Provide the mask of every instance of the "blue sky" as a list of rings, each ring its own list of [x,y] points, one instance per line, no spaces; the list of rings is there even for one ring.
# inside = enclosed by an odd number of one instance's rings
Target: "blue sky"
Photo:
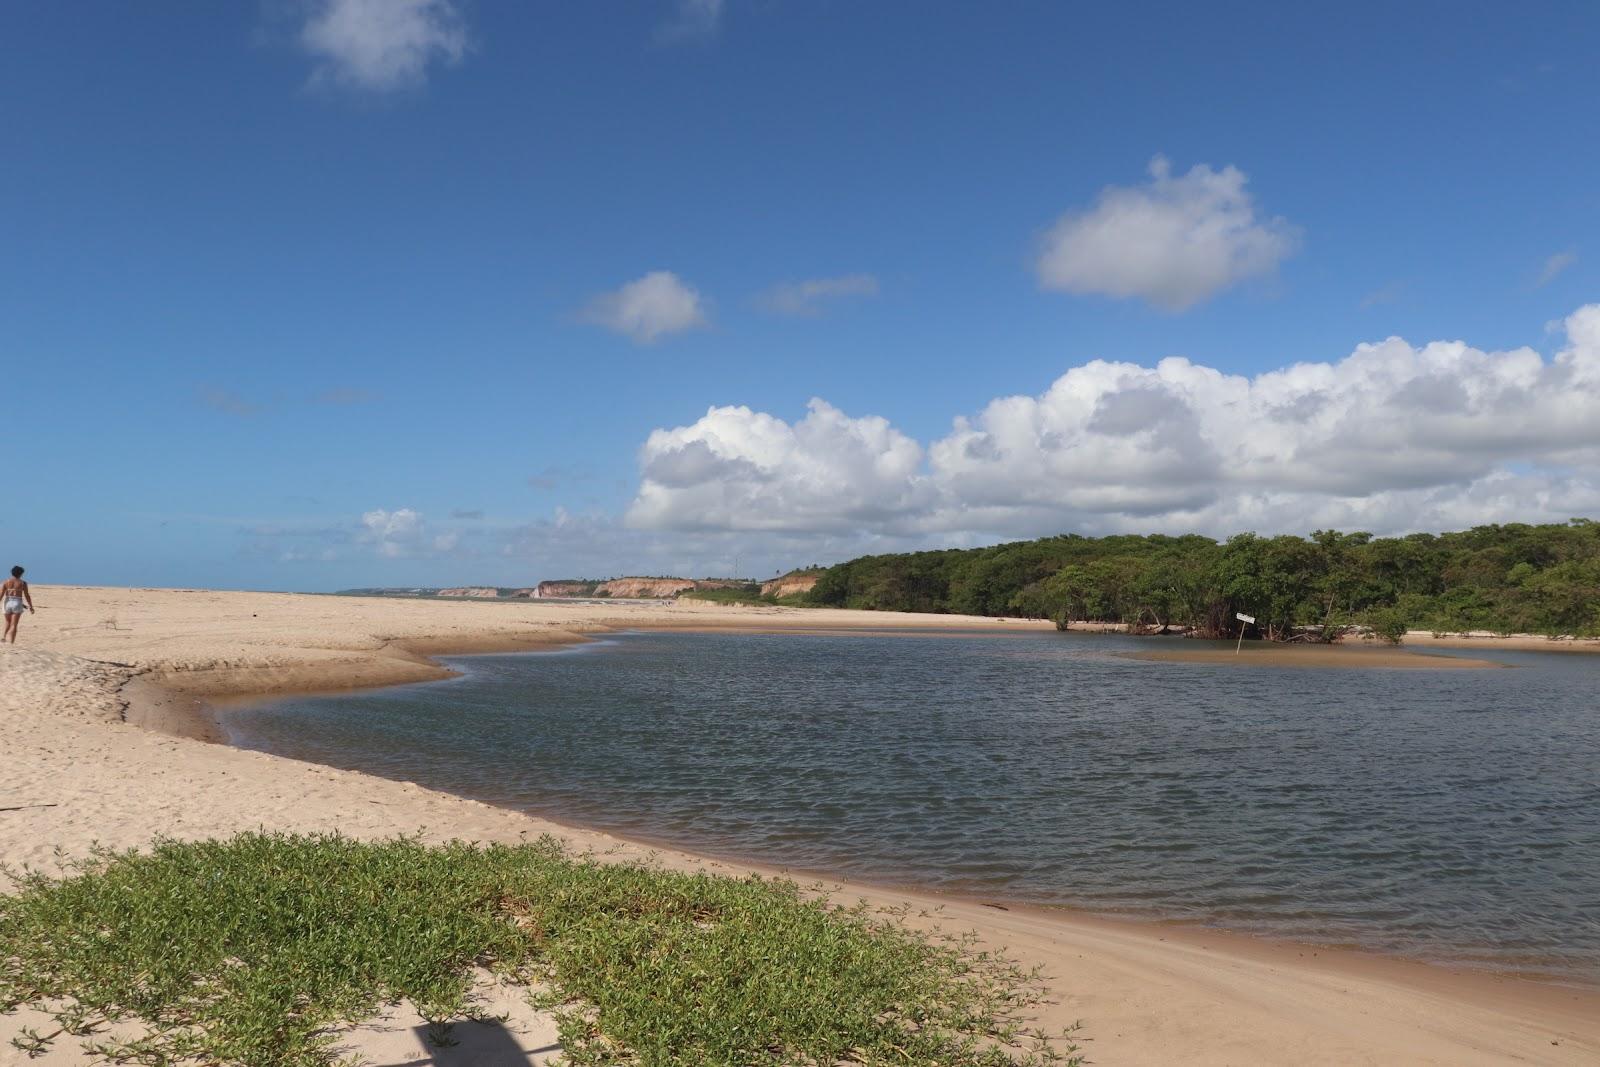
[[[0,361],[10,437],[0,547],[42,581],[318,589],[370,584],[522,583],[568,574],[773,571],[878,549],[973,543],[1063,531],[1306,531],[1320,523],[1389,531],[1600,513],[1600,308],[1600,108],[1600,12],[1587,3],[1340,5],[855,4],[774,0],[577,4],[436,0],[272,2],[209,5],[11,4],[0,10]]]

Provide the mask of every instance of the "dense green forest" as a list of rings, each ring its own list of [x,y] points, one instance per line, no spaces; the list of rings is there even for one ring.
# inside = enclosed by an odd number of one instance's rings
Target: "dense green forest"
[[[1485,525],[1461,532],[1382,538],[1365,533],[1315,532],[1310,537],[1240,534],[1220,543],[1202,536],[1060,536],[983,548],[860,557],[827,569],[809,596],[813,605],[1055,619],[1063,627],[1067,621],[1105,621],[1159,629],[1184,627],[1213,637],[1236,634],[1235,612],[1254,615],[1261,635],[1270,639],[1331,639],[1359,624],[1396,639],[1407,628],[1446,632],[1480,630],[1593,636],[1600,632],[1600,523],[1576,518],[1565,525]]]

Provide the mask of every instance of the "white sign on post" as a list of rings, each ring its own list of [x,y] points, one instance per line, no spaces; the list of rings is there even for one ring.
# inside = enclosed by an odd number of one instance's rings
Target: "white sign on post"
[[[1240,621],[1246,624],[1254,624],[1257,619],[1253,616],[1244,614],[1240,612],[1236,612],[1236,618]],[[1242,647],[1242,640],[1244,629],[1245,628],[1241,627],[1238,640],[1236,644],[1236,657]]]

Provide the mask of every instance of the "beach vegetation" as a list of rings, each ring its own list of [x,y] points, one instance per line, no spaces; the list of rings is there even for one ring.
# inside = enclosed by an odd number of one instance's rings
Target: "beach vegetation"
[[[1600,636],[1600,524],[1575,519],[1566,524],[1481,526],[1466,531],[1381,538],[1365,532],[1316,531],[1308,537],[1239,534],[1220,542],[1204,536],[1120,535],[1097,538],[1067,535],[989,547],[860,557],[826,569],[806,597],[817,606],[1052,619],[1062,628],[1073,622],[1120,624],[1142,632],[1185,631],[1211,637],[1237,636],[1239,612],[1257,618],[1245,635],[1273,640],[1333,640],[1363,625],[1396,618],[1439,633],[1473,631]]]
[[[1410,630],[1405,614],[1396,608],[1384,608],[1376,611],[1372,614],[1369,625],[1373,634],[1391,644],[1399,645]]]
[[[360,843],[339,836],[247,833],[223,841],[157,841],[148,851],[97,852],[56,872],[8,872],[17,888],[0,899],[0,1010],[36,1007],[53,1016],[54,1028],[28,1030],[13,1043],[34,1055],[65,1039],[80,1041],[95,1058],[112,1063],[321,1067],[340,1062],[339,1027],[372,1017],[383,1005],[408,1000],[446,1044],[450,1022],[475,1016],[470,991],[478,967],[527,986],[536,1005],[554,1013],[566,1061],[575,1065],[923,1064],[974,1067],[1076,1063],[1068,1035],[1045,1036],[1023,1021],[1042,996],[1040,977],[960,936],[914,931],[901,915],[836,904],[787,880],[681,873],[569,854],[552,838],[518,845],[424,844],[412,838]]]
[[[678,599],[703,601],[722,604],[757,605],[775,604],[778,600],[773,597],[763,597],[759,583],[741,583],[733,586],[690,589],[678,595]]]

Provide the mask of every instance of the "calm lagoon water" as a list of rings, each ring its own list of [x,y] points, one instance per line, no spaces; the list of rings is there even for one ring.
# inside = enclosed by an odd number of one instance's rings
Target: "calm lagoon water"
[[[1489,653],[1518,669],[1471,671],[1299,669],[1138,662],[1115,653],[1152,646],[1133,639],[1076,635],[940,636],[629,634],[569,651],[451,659],[464,678],[350,695],[289,700],[232,712],[227,723],[235,744],[407,780],[574,822],[800,869],[1014,900],[1207,923],[1296,940],[1351,945],[1428,959],[1600,985],[1600,661],[1576,654]]]

